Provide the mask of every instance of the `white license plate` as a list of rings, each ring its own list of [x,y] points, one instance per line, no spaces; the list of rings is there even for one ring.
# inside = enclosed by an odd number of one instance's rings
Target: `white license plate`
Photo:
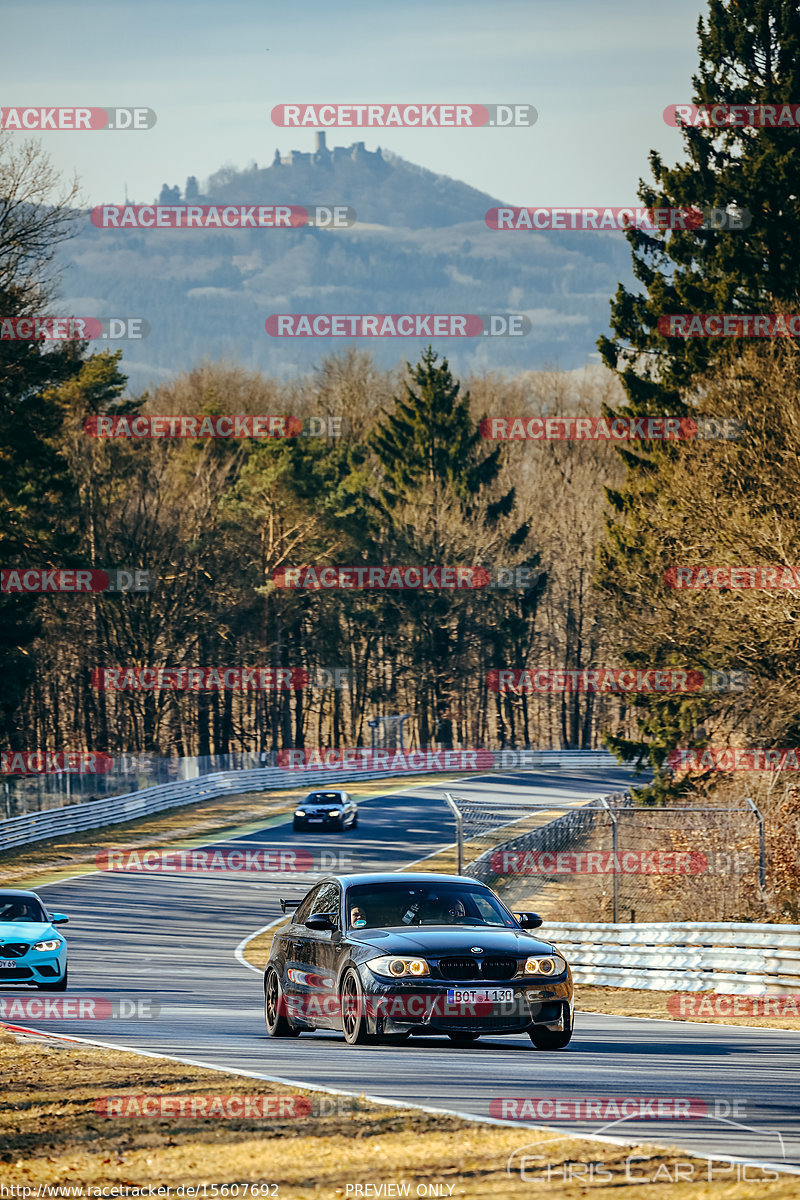
[[[325,818],[315,817],[309,817],[308,820],[309,823],[322,823]]]
[[[501,1003],[507,1003],[513,1001],[514,992],[512,988],[485,988],[483,989],[448,989],[447,996],[448,1003],[452,1004],[465,1003],[470,1004],[490,1002]]]
[[[19,965],[17,960],[13,959],[0,959],[0,968],[15,968]]]

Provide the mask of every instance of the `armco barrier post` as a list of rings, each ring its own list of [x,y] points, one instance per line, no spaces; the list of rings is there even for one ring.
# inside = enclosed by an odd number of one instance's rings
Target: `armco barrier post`
[[[617,817],[607,802],[606,797],[600,797],[600,803],[607,811],[612,823],[612,852],[614,861],[618,863],[618,828]],[[615,869],[612,875],[613,885],[613,914],[612,921],[616,924],[618,920],[618,873]]]
[[[457,875],[463,875],[463,816],[450,793],[444,793],[446,803],[453,813],[455,819],[457,842]]]
[[[765,840],[765,825],[763,816],[759,809],[751,798],[745,797],[746,801],[758,821],[759,827],[759,874],[761,895],[763,899],[766,888],[766,863]]]

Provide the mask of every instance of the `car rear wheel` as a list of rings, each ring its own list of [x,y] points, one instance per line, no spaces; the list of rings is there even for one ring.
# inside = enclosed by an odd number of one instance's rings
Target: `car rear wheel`
[[[456,1044],[464,1045],[473,1043],[480,1037],[480,1033],[470,1032],[449,1032],[447,1036]]]
[[[270,967],[265,980],[265,1020],[269,1036],[275,1038],[299,1036],[300,1030],[291,1025],[284,1014],[285,1003],[277,970]]]
[[[363,1045],[369,1041],[366,1016],[366,1007],[363,990],[360,978],[356,970],[351,967],[346,972],[343,978],[341,987],[342,1005],[342,1022],[344,1035],[349,1045]]]
[[[68,968],[65,967],[64,977],[60,980],[52,983],[45,983],[41,982],[36,985],[40,990],[53,991],[66,991],[68,984]]]
[[[563,1031],[552,1031],[543,1026],[535,1026],[529,1029],[529,1037],[536,1048],[540,1050],[558,1050],[566,1048],[572,1038],[573,1028],[568,1005],[565,1005],[564,1014],[564,1021],[565,1027]]]

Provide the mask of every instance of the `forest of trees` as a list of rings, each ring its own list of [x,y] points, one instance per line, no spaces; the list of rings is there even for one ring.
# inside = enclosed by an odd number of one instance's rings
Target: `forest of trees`
[[[745,208],[754,220],[743,230],[628,231],[638,291],[620,288],[611,305],[611,336],[599,339],[603,365],[575,372],[478,373],[456,380],[435,347],[417,347],[418,360],[387,370],[353,347],[286,382],[227,364],[205,362],[149,395],[129,395],[117,356],[73,344],[0,341],[0,554],[3,565],[145,568],[154,582],[149,594],[0,596],[1,736],[6,748],[148,752],[173,756],[369,744],[369,720],[408,712],[407,745],[430,746],[448,720],[456,747],[612,747],[624,760],[644,762],[656,776],[642,797],[661,803],[687,792],[721,799],[754,794],[796,842],[800,791],[789,774],[677,776],[667,768],[670,752],[692,746],[797,747],[800,743],[797,673],[800,615],[796,589],[679,591],[667,585],[667,572],[686,565],[794,567],[800,562],[800,359],[793,339],[669,338],[659,331],[658,318],[673,313],[792,313],[800,309],[800,155],[795,128],[684,127],[685,162],[669,169],[654,152],[639,198],[649,206]],[[699,29],[700,67],[693,86],[696,104],[790,103],[800,95],[800,19],[796,4],[745,0],[737,5],[714,4]],[[41,313],[53,294],[52,259],[76,211],[34,143],[1,142],[0,291],[6,315]],[[501,667],[568,669],[624,666],[746,672],[746,688],[684,695],[500,695],[488,686],[489,673]],[[738,440],[633,441],[616,448],[603,441],[490,442],[479,435],[483,416],[582,416],[712,416],[741,422]],[[104,414],[282,414],[344,418],[345,435],[265,440],[130,440],[87,437],[84,419]],[[276,588],[272,573],[286,567],[336,565],[528,567],[528,586],[464,591],[307,591]],[[91,685],[97,667],[264,667],[345,673],[346,687],[264,692],[103,691]]]

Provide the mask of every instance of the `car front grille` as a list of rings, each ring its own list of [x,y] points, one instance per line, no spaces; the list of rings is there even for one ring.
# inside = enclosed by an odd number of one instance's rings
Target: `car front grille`
[[[444,1013],[434,1015],[429,1025],[430,1029],[440,1029],[446,1031],[465,1031],[476,1032],[480,1031],[519,1030],[525,1029],[531,1024],[531,1017],[527,1012],[519,1010],[515,1012],[502,1012],[484,1015],[477,1014],[468,1016],[461,1014],[448,1015]]]
[[[480,979],[480,963],[477,959],[455,957],[441,958],[438,967],[443,978],[462,981]]]
[[[508,980],[514,977],[518,968],[517,960],[509,957],[493,957],[484,959],[482,963],[482,978],[489,980]]]
[[[442,977],[450,980],[461,981],[493,981],[510,980],[516,975],[518,968],[517,959],[509,957],[490,957],[483,959],[475,959],[463,957],[446,957],[439,960],[439,970]]]
[[[23,943],[10,942],[4,944],[0,943],[0,958],[5,957],[21,957],[25,955],[29,949],[29,944]]]

